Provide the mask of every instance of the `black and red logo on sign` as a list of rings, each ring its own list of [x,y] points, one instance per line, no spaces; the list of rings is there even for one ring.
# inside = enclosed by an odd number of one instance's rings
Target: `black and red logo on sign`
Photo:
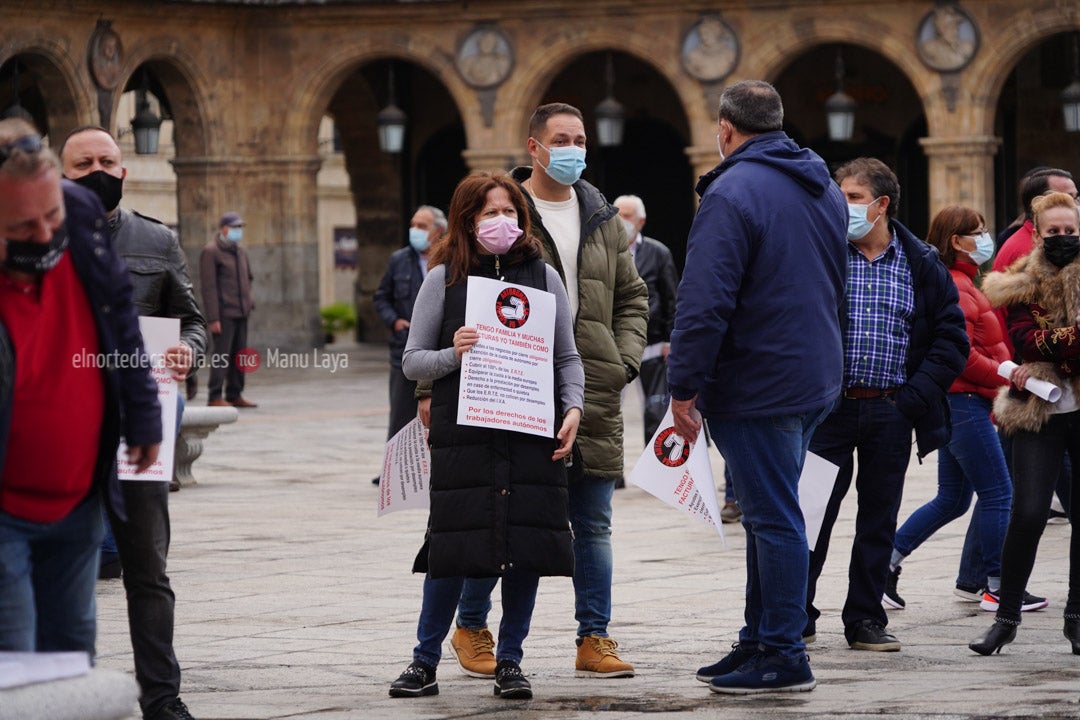
[[[678,467],[684,464],[689,458],[691,446],[679,435],[675,431],[673,426],[665,429],[659,433],[653,445],[653,451],[658,460],[664,465],[670,467]]]
[[[496,305],[496,314],[501,323],[507,327],[513,329],[519,328],[525,324],[530,314],[530,303],[523,291],[515,287],[507,287],[498,294]]]

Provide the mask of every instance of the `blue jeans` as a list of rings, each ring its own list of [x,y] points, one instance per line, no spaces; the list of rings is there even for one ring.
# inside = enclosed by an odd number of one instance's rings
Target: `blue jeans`
[[[842,613],[846,636],[849,642],[859,622],[870,619],[884,627],[889,622],[881,602],[887,579],[904,479],[911,454],[913,425],[889,398],[845,399],[816,429],[809,450],[840,467],[834,488],[829,500],[816,547],[810,552],[810,568],[805,609],[810,621],[816,621],[821,614],[813,604],[816,593],[816,585],[827,556],[831,533],[854,474],[855,452],[858,456],[859,470],[855,482],[858,499],[855,532],[849,565],[847,598]],[[742,501],[741,486],[736,485]]]
[[[413,659],[436,668],[441,658],[441,645],[449,631],[465,579],[460,577],[433,579],[426,576],[423,588],[423,602],[417,630],[418,643],[413,650]],[[523,657],[522,645],[528,634],[539,581],[538,574],[514,570],[502,575],[502,598],[503,612],[500,624],[496,654],[497,661],[509,660],[519,664]],[[485,585],[489,580],[493,584],[500,578],[484,578]]]
[[[814,429],[827,413],[829,407],[811,412],[787,416],[730,420],[707,417],[711,435],[729,468],[743,514],[742,523],[746,533],[747,575],[744,625],[739,634],[740,642],[793,660],[802,658],[805,650],[801,635],[806,623],[804,602],[808,564],[808,550],[803,517],[799,504],[798,485],[808,445]]]
[[[63,519],[54,523],[35,523],[0,512],[0,651],[84,651],[94,657],[96,630],[95,585],[98,571],[98,552],[103,530],[99,491],[94,487],[85,499]]]
[[[731,478],[730,470],[725,465],[724,475],[725,479],[724,492],[724,499],[725,503],[732,502],[737,502],[735,494],[734,485]]]
[[[573,581],[575,592],[575,617],[578,622],[577,636],[582,637],[592,635],[606,638],[611,612],[611,592],[613,565],[611,538],[611,502],[616,480],[585,475],[584,479],[569,484],[569,513],[574,539],[575,570]],[[467,579],[462,590],[459,608],[458,625],[471,629],[486,627],[491,604],[490,595],[495,583],[495,579]]]
[[[1012,497],[1011,481],[997,433],[990,420],[991,401],[971,393],[951,393],[947,396],[952,422],[951,441],[939,450],[938,467],[938,492],[936,497],[915,511],[896,533],[895,549],[906,557],[943,526],[963,515],[969,507],[973,492],[980,498],[977,504],[979,539],[985,574],[974,583],[983,588],[988,577],[1000,577],[1000,553],[1008,523]]]

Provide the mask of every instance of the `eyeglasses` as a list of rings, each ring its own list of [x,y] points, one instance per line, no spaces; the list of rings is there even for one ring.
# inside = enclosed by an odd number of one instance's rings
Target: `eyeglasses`
[[[28,154],[38,153],[43,147],[42,137],[35,135],[26,135],[6,144],[0,144],[0,166],[2,166],[12,157],[15,152],[22,152]]]

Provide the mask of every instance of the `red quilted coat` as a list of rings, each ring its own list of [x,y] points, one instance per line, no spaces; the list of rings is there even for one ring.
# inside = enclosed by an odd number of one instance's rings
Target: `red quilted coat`
[[[966,328],[971,347],[967,362],[962,374],[952,383],[949,393],[974,393],[991,400],[995,398],[999,387],[1008,383],[1007,379],[997,375],[997,369],[1001,362],[1010,359],[1010,353],[1005,341],[1005,337],[1001,322],[985,295],[974,284],[973,279],[978,269],[974,264],[958,260],[949,271],[959,291],[959,303],[964,315]]]

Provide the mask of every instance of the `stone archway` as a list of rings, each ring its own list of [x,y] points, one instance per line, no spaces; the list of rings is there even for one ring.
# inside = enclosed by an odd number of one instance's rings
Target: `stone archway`
[[[91,119],[80,114],[80,108],[86,104],[79,98],[78,87],[71,81],[75,70],[61,57],[40,46],[27,46],[0,61],[0,113],[14,104],[17,94],[20,105],[31,115],[34,124],[53,146],[57,146],[71,129]]]
[[[373,307],[372,297],[381,280],[390,254],[404,245],[409,218],[417,205],[430,204],[446,210],[454,187],[467,170],[461,155],[465,149],[465,130],[460,112],[443,80],[419,64],[401,59],[382,58],[356,64],[343,78],[328,101],[324,112],[333,117],[340,140],[356,213],[357,265],[356,276],[357,338],[368,341],[385,339],[386,331]],[[380,150],[375,117],[390,101],[390,76],[393,72],[394,102],[407,116],[404,148],[398,155]]]
[[[995,183],[997,194],[994,219],[999,230],[1007,227],[1022,211],[1017,191],[1019,179],[1030,169],[1037,166],[1049,166],[1065,169],[1080,177],[1080,133],[1065,132],[1060,97],[1060,91],[1073,80],[1073,43],[1080,41],[1075,31],[1046,36],[1019,58],[1004,83],[996,104],[994,134],[1002,139],[1002,147],[995,164]]]
[[[693,175],[685,150],[689,143],[690,124],[675,88],[653,66],[634,55],[619,51],[606,49],[583,53],[569,60],[558,74],[552,77],[538,104],[550,102],[567,102],[582,110],[588,139],[588,165],[584,177],[599,188],[610,202],[622,194],[638,194],[646,205],[647,219],[644,233],[667,244],[681,269],[685,256],[686,240],[693,217]],[[596,107],[606,96],[605,72],[609,56],[613,71],[612,94],[623,107],[626,119],[622,144],[615,147],[600,147],[596,121]]]
[[[927,161],[916,142],[926,131],[926,118],[921,100],[915,88],[903,71],[879,53],[861,46],[848,44],[821,44],[789,57],[788,64],[772,79],[785,105],[785,129],[803,145],[817,152],[834,170],[845,161],[858,157],[871,156],[880,159],[896,171],[901,184],[901,198],[898,219],[917,235],[925,234],[929,224],[927,170]],[[849,142],[834,142],[828,138],[824,102],[836,89],[834,70],[838,51],[845,67],[845,90],[857,103],[855,133]]]

